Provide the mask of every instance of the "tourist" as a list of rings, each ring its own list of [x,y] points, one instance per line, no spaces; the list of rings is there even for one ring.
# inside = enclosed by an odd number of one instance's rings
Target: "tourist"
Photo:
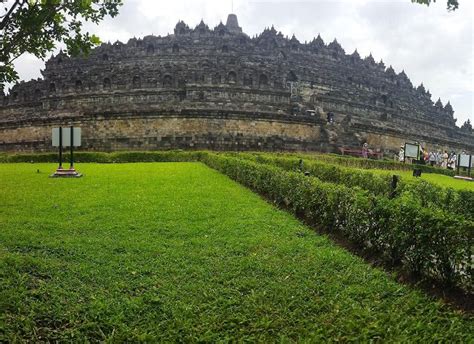
[[[448,162],[449,156],[447,150],[445,150],[442,156],[442,160],[441,167],[443,168],[447,168],[448,166]]]
[[[452,153],[448,153],[447,169],[452,169]]]
[[[426,149],[417,142],[417,143],[419,146],[419,150],[417,158],[418,161],[415,163],[421,164],[425,164],[426,160],[427,162],[426,156],[427,158],[427,153],[428,153]]]
[[[368,158],[368,146],[367,142],[363,144],[362,151],[362,157],[364,158]]]
[[[457,156],[455,152],[453,151],[452,151],[449,158],[448,167],[449,169],[454,170],[456,168]]]
[[[428,160],[430,165],[433,166],[436,164],[437,156],[436,158],[436,153],[432,151],[432,152],[429,153]]]
[[[436,165],[439,167],[441,167],[442,161],[442,154],[440,150],[439,149],[436,153]]]
[[[404,162],[405,158],[404,146],[402,144],[400,147],[399,156],[398,154],[399,162]]]

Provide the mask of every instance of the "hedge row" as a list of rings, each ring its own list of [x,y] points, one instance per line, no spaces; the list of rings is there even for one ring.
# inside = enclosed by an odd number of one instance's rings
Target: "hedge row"
[[[284,204],[296,214],[322,226],[328,230],[340,233],[353,243],[368,251],[378,254],[382,259],[393,264],[400,264],[414,274],[431,278],[452,285],[456,285],[471,293],[474,289],[472,248],[474,228],[474,223],[455,215],[436,210],[424,209],[409,193],[394,199],[373,195],[358,188],[351,188],[341,185],[324,182],[314,177],[309,177],[297,172],[286,171],[278,167],[238,158],[210,153],[201,157],[207,165],[220,171],[235,180],[247,186],[280,204]]]
[[[331,154],[298,154],[298,157],[349,167],[353,167],[365,169],[407,170],[412,170],[415,168],[421,168],[422,172],[443,174],[451,176],[455,175],[454,171],[423,165],[410,165],[392,161],[380,160],[364,159],[353,157],[340,156]],[[112,153],[94,152],[74,152],[77,162],[88,162],[109,163],[116,162],[169,161],[175,160],[166,160],[167,158],[174,159],[182,159],[186,160],[185,155],[190,154],[191,160],[195,160],[195,155],[199,156],[199,152],[175,150],[177,151],[127,152],[116,152]],[[0,153],[0,162],[57,162],[58,153],[22,154],[18,154],[12,155]],[[294,154],[283,153],[278,156],[294,157]],[[68,157],[68,153],[65,153],[65,157]]]
[[[300,159],[295,157],[267,154],[234,153],[233,156],[240,157],[263,163],[269,163],[289,171],[294,171],[307,172],[323,181],[342,184],[348,187],[359,187],[375,195],[379,195],[387,197],[399,197],[406,193],[410,193],[414,199],[417,199],[422,207],[431,208],[439,208],[449,212],[453,212],[472,219],[474,218],[474,192],[469,190],[456,190],[439,186],[423,180],[409,180],[398,176],[399,180],[396,189],[392,189],[392,181],[393,175],[388,173],[384,174],[376,174],[366,170],[346,167],[330,164],[316,160],[308,159],[302,160],[303,166],[300,165]]]
[[[425,173],[436,173],[451,176],[455,176],[455,171],[431,166],[429,165],[423,165],[407,164],[394,161],[368,159],[330,154],[299,154],[299,156],[309,159],[313,159],[328,163],[342,165],[340,166],[353,167],[367,169],[401,170],[408,170],[410,171],[416,168]]]
[[[79,163],[84,162],[107,163],[149,162],[170,162],[191,161],[195,161],[199,160],[203,152],[199,151],[188,151],[173,150],[169,151],[148,151],[134,152],[122,151],[109,153],[101,152],[74,152],[74,161]],[[35,154],[26,154],[0,155],[0,162],[10,162],[14,163],[19,162],[29,162],[33,163],[52,162],[50,163],[58,162],[58,153],[37,153]],[[63,155],[63,159],[65,162],[69,161],[69,154],[67,153]]]
[[[244,153],[237,156],[258,162],[270,164],[277,166],[289,171],[309,172],[311,176],[315,176],[323,181],[344,185],[348,187],[359,187],[376,195],[383,195],[387,197],[392,193],[391,182],[393,176],[387,175],[378,175],[363,169],[348,168],[315,160],[301,159],[293,157],[280,156],[269,154],[257,154],[255,155]]]
[[[407,182],[403,182],[403,178],[399,188],[400,195],[409,194],[415,199],[417,199],[422,207],[431,208],[440,208],[447,212],[456,213],[462,215],[468,219],[474,219],[474,192],[469,190],[455,190],[451,188],[445,188],[428,182],[423,180],[418,180]]]

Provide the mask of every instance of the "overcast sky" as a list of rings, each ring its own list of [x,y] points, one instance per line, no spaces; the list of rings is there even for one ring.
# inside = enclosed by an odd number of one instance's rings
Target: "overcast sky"
[[[474,105],[474,91],[473,68],[474,63],[473,24],[474,0],[460,0],[460,9],[452,13],[446,10],[446,0],[439,0],[429,7],[412,3],[408,0],[309,0],[305,1],[277,0],[233,0],[233,8],[245,33],[252,36],[273,25],[284,34],[290,36],[294,34],[302,42],[309,41],[319,33],[327,44],[336,38],[348,54],[357,49],[362,57],[372,53],[376,61],[383,60],[387,66],[392,65],[397,73],[404,69],[415,86],[422,82],[431,91],[434,102],[440,97],[444,105],[450,99],[460,126],[469,117],[473,123]],[[118,17],[106,20],[98,26],[86,25],[89,31],[96,34],[105,42],[118,40],[125,42],[132,37],[142,37],[150,34],[161,35],[172,33],[175,25],[181,19],[194,28],[202,19],[212,28],[221,21],[225,23],[227,16],[232,10],[232,0],[125,0]],[[45,63],[30,56],[22,56],[15,65],[24,81],[39,77]]]

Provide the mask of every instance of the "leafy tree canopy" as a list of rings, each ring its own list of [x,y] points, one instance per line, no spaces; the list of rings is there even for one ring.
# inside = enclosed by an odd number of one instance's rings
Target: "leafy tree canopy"
[[[447,8],[449,11],[453,11],[459,8],[459,4],[458,0],[447,0]],[[412,2],[422,4],[424,4],[428,6],[433,2],[433,3],[437,1],[435,0],[412,0]]]
[[[14,68],[13,61],[25,53],[30,53],[41,59],[45,58],[48,52],[52,51],[60,41],[66,45],[66,52],[70,55],[88,54],[93,47],[101,43],[98,37],[83,31],[82,26],[84,22],[98,23],[107,16],[115,17],[118,13],[118,9],[122,4],[122,0],[7,0],[0,8],[0,92],[3,87],[4,83],[18,80],[18,75]]]

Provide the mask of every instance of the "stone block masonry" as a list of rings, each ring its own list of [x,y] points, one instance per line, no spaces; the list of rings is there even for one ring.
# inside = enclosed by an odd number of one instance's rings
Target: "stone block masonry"
[[[461,129],[455,125],[454,112],[449,102],[444,106],[439,99],[435,104],[423,85],[414,88],[404,71],[396,75],[392,67],[386,68],[383,62],[376,63],[371,56],[363,59],[356,52],[347,55],[337,41],[325,44],[319,36],[309,43],[302,44],[294,37],[288,39],[271,27],[252,39],[239,27],[236,15],[230,15],[226,23],[211,29],[202,22],[193,29],[181,21],[176,26],[173,34],[164,37],[148,36],[123,43],[103,44],[86,57],[71,58],[62,53],[49,59],[41,79],[18,83],[8,95],[0,94],[0,151],[51,151],[51,127],[74,124],[83,128],[83,150],[121,150],[181,148],[188,149],[247,150],[303,150],[336,151],[338,146],[360,146],[367,141],[372,148],[388,152],[398,150],[401,142],[418,141],[432,149],[465,149],[474,153],[474,137],[471,125],[465,124]],[[335,123],[327,124],[328,113]]]

